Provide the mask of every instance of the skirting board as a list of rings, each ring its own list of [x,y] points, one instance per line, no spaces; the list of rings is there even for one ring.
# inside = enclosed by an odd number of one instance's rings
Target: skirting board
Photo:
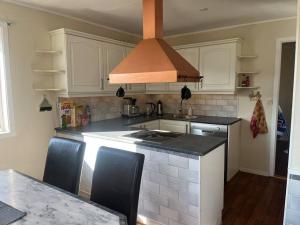
[[[253,169],[245,168],[240,168],[240,171],[243,172],[254,174],[264,176],[269,176],[269,173],[266,171],[257,170]]]

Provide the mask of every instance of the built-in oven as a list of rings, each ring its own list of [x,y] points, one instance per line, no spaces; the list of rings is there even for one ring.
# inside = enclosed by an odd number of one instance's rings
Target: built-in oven
[[[220,137],[228,139],[228,129],[227,125],[208,124],[200,123],[191,123],[191,134],[205,136],[209,136]],[[228,160],[228,140],[225,144],[225,148],[224,165],[224,180],[225,184],[227,182]]]

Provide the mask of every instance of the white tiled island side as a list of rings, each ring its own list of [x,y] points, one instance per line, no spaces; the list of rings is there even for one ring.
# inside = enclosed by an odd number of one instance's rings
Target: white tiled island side
[[[86,143],[86,148],[80,184],[80,194],[85,197],[89,197],[92,181],[93,171],[96,159],[97,151],[101,146],[105,146],[144,154],[145,158],[139,202],[138,216],[138,220],[144,224],[155,225],[159,224],[168,225],[220,225],[222,216],[224,185],[224,158],[225,144],[218,145],[215,149],[211,150],[206,154],[202,156],[162,149],[158,147],[143,146],[134,141],[122,137],[123,135],[133,131],[114,131],[110,132],[96,132],[82,133],[82,136],[73,136],[72,134],[56,133],[59,136],[84,140]],[[193,136],[189,134],[186,138]]]

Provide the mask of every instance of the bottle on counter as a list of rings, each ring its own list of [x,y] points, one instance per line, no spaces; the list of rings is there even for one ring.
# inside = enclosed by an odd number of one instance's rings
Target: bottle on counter
[[[192,116],[193,114],[193,110],[191,104],[188,109],[188,116]]]
[[[92,122],[92,118],[91,109],[89,105],[86,105],[85,110],[85,112],[88,118],[88,123],[90,124]]]
[[[157,103],[157,114],[158,116],[162,116],[163,114],[163,109],[162,102],[159,100]]]

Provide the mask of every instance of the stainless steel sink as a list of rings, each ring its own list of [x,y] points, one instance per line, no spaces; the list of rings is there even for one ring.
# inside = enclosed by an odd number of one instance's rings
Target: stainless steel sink
[[[139,139],[144,141],[155,142],[159,143],[167,140],[181,136],[184,134],[174,132],[158,131],[150,131],[147,130],[143,131],[138,131],[138,132],[123,136],[128,137]]]

